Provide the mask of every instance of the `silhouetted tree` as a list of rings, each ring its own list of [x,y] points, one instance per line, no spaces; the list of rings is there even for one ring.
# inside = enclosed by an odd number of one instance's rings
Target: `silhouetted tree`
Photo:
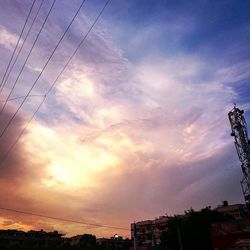
[[[199,211],[195,211],[191,208],[189,211],[185,211],[185,215],[169,217],[169,220],[167,226],[167,230],[162,233],[161,238],[161,248],[169,250],[180,250],[180,244],[182,244],[184,250],[211,250],[211,237],[210,239],[211,231],[211,227],[212,223],[226,221],[233,219],[214,210],[211,210],[211,207],[207,207]]]

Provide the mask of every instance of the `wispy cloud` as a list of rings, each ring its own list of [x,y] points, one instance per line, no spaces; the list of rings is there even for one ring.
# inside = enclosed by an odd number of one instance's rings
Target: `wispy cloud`
[[[12,33],[7,30],[4,26],[0,25],[0,44],[6,48],[6,49],[13,50],[18,40],[18,36],[17,35]],[[19,41],[22,42],[22,41],[23,40]]]
[[[188,51],[187,47],[183,48],[183,41],[200,30],[197,16],[189,18],[187,14],[175,20],[169,11],[167,17],[162,16],[163,20],[148,20],[146,27],[138,25],[140,30],[126,46],[120,41],[119,30],[131,32],[130,24],[117,21],[117,27],[109,31],[110,24],[107,19],[98,24],[56,85],[54,91],[47,99],[36,119],[31,124],[15,150],[11,154],[0,171],[2,180],[0,185],[4,195],[5,205],[14,208],[101,224],[108,224],[129,228],[129,223],[135,220],[150,218],[165,213],[179,213],[193,205],[196,209],[209,204],[214,205],[227,198],[236,202],[240,193],[240,169],[229,167],[238,164],[229,133],[227,114],[235,100],[239,98],[238,82],[249,78],[248,71],[248,59],[229,63],[216,62],[199,51]],[[84,12],[69,35],[60,48],[34,90],[35,94],[44,94],[53,81],[80,38],[79,30],[83,31],[88,28],[90,18]],[[58,34],[63,31],[60,13],[50,20],[50,25],[44,35],[47,38],[37,45],[35,52],[15,94],[20,96],[27,91],[36,75],[40,70]],[[48,220],[2,213],[1,226],[8,227],[56,229],[64,228],[67,233],[92,232],[98,235],[112,235],[112,229],[85,227]],[[5,139],[10,145],[39,101],[31,99],[24,108]],[[7,28],[1,25],[2,43],[5,48],[10,49],[16,38]],[[164,29],[170,37],[162,36],[158,30],[166,20],[170,21]],[[17,107],[18,102],[7,106],[6,117]],[[170,46],[169,40],[176,41],[176,48]],[[149,37],[154,35],[154,44],[149,44]],[[244,103],[245,107],[249,107],[249,100]],[[170,47],[164,46],[163,39]],[[52,28],[56,33],[49,32]]]

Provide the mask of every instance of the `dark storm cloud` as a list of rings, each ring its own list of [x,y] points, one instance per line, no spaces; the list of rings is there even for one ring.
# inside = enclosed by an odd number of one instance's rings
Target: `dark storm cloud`
[[[16,116],[13,122],[6,131],[0,139],[1,140],[0,147],[0,157],[1,161],[0,166],[0,178],[6,179],[14,181],[16,178],[21,179],[25,173],[26,169],[25,165],[27,164],[25,157],[26,153],[20,140],[13,149],[9,153],[9,150],[15,142],[19,136],[26,122],[26,119],[19,116]],[[5,109],[4,110],[0,117],[0,131],[2,132],[13,115],[14,107],[13,110],[9,110]]]

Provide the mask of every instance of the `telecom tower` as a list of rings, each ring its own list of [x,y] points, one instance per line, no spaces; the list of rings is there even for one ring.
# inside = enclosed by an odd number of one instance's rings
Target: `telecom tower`
[[[241,182],[241,185],[243,193],[247,206],[250,207],[250,142],[248,138],[247,127],[247,125],[243,113],[244,115],[244,110],[240,110],[235,105],[234,107],[228,114],[232,130],[231,135],[232,136],[234,137],[235,141],[234,141],[237,153],[240,161],[243,174],[243,178]]]

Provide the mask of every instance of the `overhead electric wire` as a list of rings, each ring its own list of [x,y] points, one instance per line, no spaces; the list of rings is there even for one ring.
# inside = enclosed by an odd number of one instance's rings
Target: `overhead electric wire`
[[[81,4],[73,17],[71,21],[67,27],[63,34],[56,45],[51,54],[47,60],[45,64],[40,72],[38,76],[32,85],[30,89],[21,103],[16,111],[7,124],[3,130],[0,135],[0,139],[1,138],[10,125],[13,120],[25,102],[31,92],[40,78],[45,69],[49,63],[55,52],[59,46],[64,37],[74,21],[80,10],[86,0],[83,0]],[[55,3],[56,0],[54,0]],[[0,110],[2,111],[4,109]],[[5,105],[4,108],[6,105],[5,103]],[[1,114],[1,111],[0,113]]]
[[[25,98],[25,96],[17,96],[19,97],[14,97],[8,100],[9,101],[11,101],[19,99]],[[42,97],[45,95],[41,95],[35,94],[33,95],[29,95],[29,97]],[[0,102],[6,102],[3,100],[1,101]]]
[[[36,213],[23,211],[9,208],[0,207],[0,210],[4,210],[6,211],[18,213],[28,215],[35,216],[43,218],[51,219],[61,221],[73,223],[77,224],[81,224],[87,226],[101,227],[106,228],[114,229],[119,230],[123,230],[130,231],[130,229],[126,228],[119,227],[106,225],[100,224],[90,223],[76,220],[63,218],[59,217],[50,216]]]
[[[53,8],[55,3],[58,0],[53,0],[53,2],[50,8],[48,14],[47,12],[46,18],[45,18],[43,23],[36,37],[28,54],[25,60],[17,77],[6,100],[6,101],[1,109],[0,114],[1,115],[14,89],[23,71],[30,56],[37,41],[44,27],[45,23],[46,23],[49,16]]]
[[[10,59],[7,66],[4,74],[1,81],[0,86],[1,87],[5,78],[6,75],[11,63],[17,48],[21,39],[23,33],[27,24],[29,18],[31,14],[33,8],[36,1],[37,0],[33,0],[31,7],[26,18],[25,22],[23,26],[17,42],[13,51]]]
[[[9,148],[4,154],[1,158],[0,161],[0,165],[2,165],[5,160],[16,145],[19,141],[22,136],[33,119],[39,110],[43,103],[46,97],[46,95],[42,96],[37,95],[35,96],[43,97],[43,101],[41,102],[40,103],[35,111],[29,120],[25,125],[19,134]]]
[[[73,52],[64,66],[46,93],[41,103],[38,107],[34,114],[31,118],[26,124],[20,135],[18,136],[16,142],[15,140],[13,147],[12,145],[10,151],[9,149],[7,155],[4,155],[1,161],[0,162],[0,166],[5,159],[6,159],[10,152],[18,142],[26,129],[34,118],[45,101],[48,95],[52,90],[56,83],[67,67],[77,52],[80,48],[83,43],[86,39],[91,31],[92,30],[99,19],[107,6],[111,0],[107,0],[105,4],[100,12],[93,23],[90,27],[88,31],[84,36],[76,48]]]
[[[90,27],[88,31],[84,36],[80,42],[77,46],[76,48],[69,58],[67,62],[61,71],[58,75],[56,79],[54,81],[46,94],[46,97],[49,94],[55,85],[57,81],[63,73],[75,55],[82,45],[84,41],[85,41],[89,34],[92,30],[102,14],[107,6],[111,0],[107,0],[105,4],[100,12],[93,23]]]
[[[34,18],[29,28],[28,32],[27,32],[22,44],[21,47],[20,47],[15,59],[2,85],[1,87],[0,85],[0,96],[2,92],[2,89],[3,91],[5,85],[7,82],[11,72],[12,72],[13,68],[15,65],[22,50],[24,45],[25,45],[27,39],[34,24],[37,18],[43,4],[44,0],[41,1]]]
[[[106,7],[110,1],[111,0],[107,0],[107,1],[101,11],[88,31],[76,48],[75,50],[69,58],[67,62],[57,77],[54,81],[44,97],[42,101],[37,108],[30,119],[26,124],[22,131],[21,132],[2,159],[0,164],[5,160],[13,148],[18,142],[25,131],[39,110],[46,99],[48,94],[49,94],[55,85],[60,76],[61,76],[71,61],[81,46],[86,39],[93,28],[102,14]],[[130,231],[130,229],[126,228],[100,224],[90,223],[85,222],[76,220],[68,219],[57,217],[40,214],[24,211],[8,208],[0,207],[0,211],[1,210],[23,214],[33,216],[50,219],[67,222],[89,226],[108,228],[113,229]]]

